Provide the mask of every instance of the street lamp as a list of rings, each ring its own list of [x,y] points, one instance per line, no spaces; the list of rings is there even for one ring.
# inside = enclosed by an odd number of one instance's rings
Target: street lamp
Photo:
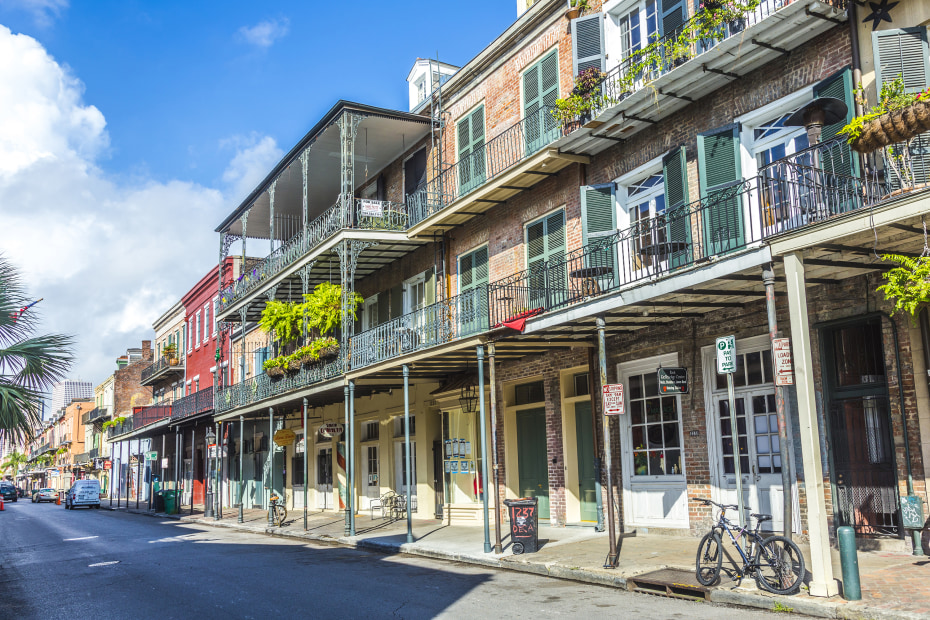
[[[469,382],[462,387],[459,401],[462,411],[466,413],[472,413],[476,411],[478,398],[476,394],[475,386]]]
[[[213,461],[210,452],[216,438],[212,428],[208,426],[205,435],[205,441],[207,448],[207,474],[205,478],[206,489],[204,511],[204,518],[213,517],[213,497],[214,491],[212,481],[212,465]]]

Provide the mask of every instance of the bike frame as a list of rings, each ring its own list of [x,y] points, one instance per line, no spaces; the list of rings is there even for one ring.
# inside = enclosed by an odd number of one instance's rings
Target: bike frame
[[[758,530],[762,523],[758,521],[754,530],[750,530],[748,525],[736,530],[740,535],[735,538],[731,527],[732,523],[726,518],[724,512],[722,512],[715,529],[721,529],[728,534],[734,546],[739,553],[743,561],[743,567],[740,571],[741,575],[745,575],[747,570],[759,567],[751,562],[750,558],[755,552],[757,544],[761,544],[761,538],[758,534]],[[745,535],[751,542],[748,557],[738,540]]]

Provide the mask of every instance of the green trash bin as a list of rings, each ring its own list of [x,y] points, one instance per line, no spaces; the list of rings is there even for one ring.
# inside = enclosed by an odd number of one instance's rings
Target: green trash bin
[[[165,510],[165,514],[176,514],[177,510],[176,495],[177,492],[174,490],[166,490],[162,492],[164,498]]]

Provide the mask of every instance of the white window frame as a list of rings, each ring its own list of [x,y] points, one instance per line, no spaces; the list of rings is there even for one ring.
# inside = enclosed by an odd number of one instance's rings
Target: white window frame
[[[404,314],[408,314],[416,310],[412,304],[412,297],[411,293],[414,287],[420,284],[423,284],[423,307],[426,307],[426,270],[408,279],[403,282],[403,306]]]
[[[199,308],[195,314],[194,342],[194,348],[199,350],[200,346],[200,340],[201,318],[201,312]]]
[[[203,324],[203,344],[205,345],[209,343],[210,335],[210,330],[208,326],[210,321],[210,301],[204,305],[203,310],[204,315]]]
[[[187,351],[189,355],[193,350],[194,339],[193,338],[193,330],[194,324],[193,317],[187,321]]]
[[[366,331],[377,326],[377,312],[372,310],[374,307],[376,311],[379,304],[380,306],[379,295],[371,295],[363,302],[362,319],[362,331]]]
[[[776,116],[793,110],[813,99],[813,86],[807,86],[788,95],[736,118],[735,122],[739,123],[741,128],[740,135],[741,167],[744,178],[750,178],[758,174],[758,166],[755,153],[769,142],[774,143],[779,140],[775,138],[765,138],[757,145],[754,136],[754,132],[760,124],[765,122]],[[804,133],[804,128],[798,128],[798,133]]]
[[[606,59],[606,71],[610,71],[625,61],[623,53],[622,31],[620,21],[638,8],[640,17],[640,50],[649,45],[649,41],[646,7],[646,0],[615,0],[609,2],[605,2],[602,8],[605,15],[604,32],[604,39]],[[655,0],[654,5],[656,13],[656,33],[660,33],[661,25],[661,0]]]
[[[212,300],[212,304],[213,314],[212,312],[213,320],[213,329],[212,334],[215,338],[218,332],[218,326],[217,313],[219,300],[219,296],[215,296]]]

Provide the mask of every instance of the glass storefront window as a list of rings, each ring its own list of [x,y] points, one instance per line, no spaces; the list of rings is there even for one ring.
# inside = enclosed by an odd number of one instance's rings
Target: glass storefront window
[[[477,413],[468,413],[457,410],[444,412],[443,437],[443,462],[447,493],[446,501],[453,504],[472,503],[481,500],[477,486],[477,479],[481,466],[478,447]]]
[[[681,427],[678,400],[677,396],[659,396],[656,372],[629,376],[629,390],[630,414],[634,467],[634,475],[645,476],[681,475],[682,471],[681,442]]]

